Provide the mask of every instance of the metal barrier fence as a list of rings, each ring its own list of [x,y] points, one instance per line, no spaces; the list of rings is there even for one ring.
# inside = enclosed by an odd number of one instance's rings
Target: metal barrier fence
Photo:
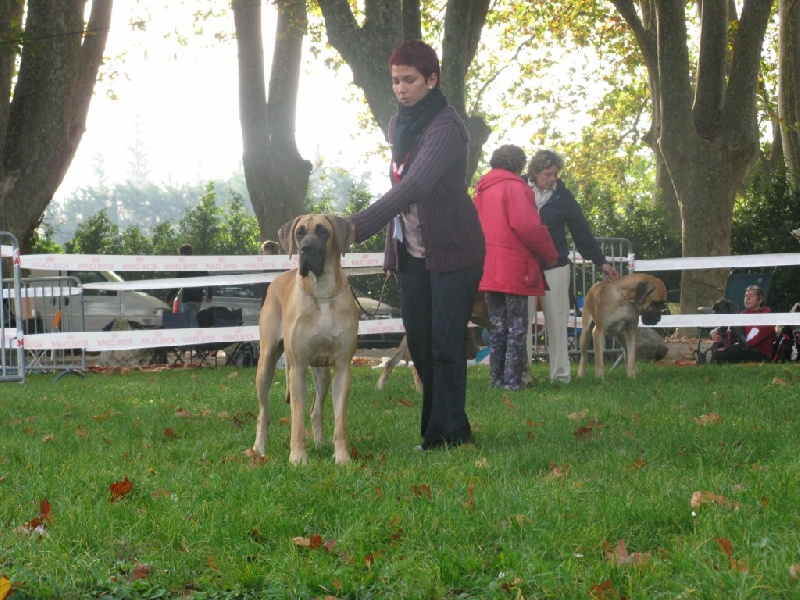
[[[570,315],[568,328],[569,350],[570,357],[576,361],[580,353],[578,345],[581,330],[579,318],[584,299],[590,287],[603,279],[603,273],[595,264],[582,258],[575,245],[573,240],[569,238],[571,268]],[[596,238],[610,264],[618,271],[621,276],[629,273],[634,260],[633,248],[629,240],[622,238]],[[533,323],[532,360],[536,361],[548,357],[546,324],[540,311],[535,316],[531,315]],[[604,352],[608,358],[620,357],[623,349],[616,338],[607,338]]]
[[[0,232],[0,290],[2,297],[0,315],[0,368],[0,382],[9,381],[25,382],[25,366],[22,329],[15,315],[20,314],[20,309],[22,305],[20,289],[20,262],[19,247],[16,239],[10,232]],[[5,277],[6,269],[13,273],[11,277]]]
[[[21,296],[21,304],[14,314],[16,322],[26,336],[46,333],[81,332],[85,331],[84,322],[83,299],[81,283],[76,277],[68,276],[26,278],[15,281],[14,286]],[[56,346],[45,350],[24,349],[25,369],[29,372],[58,372],[60,376],[68,372],[76,373],[86,371],[86,353],[83,347],[71,347],[70,336],[66,336]]]

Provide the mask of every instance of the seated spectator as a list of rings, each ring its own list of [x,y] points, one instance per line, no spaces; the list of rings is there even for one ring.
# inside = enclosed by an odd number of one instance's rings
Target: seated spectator
[[[711,362],[724,363],[757,362],[765,362],[770,360],[774,343],[776,339],[775,327],[766,325],[760,326],[745,326],[743,339],[727,339],[718,328],[711,331],[710,339],[720,347],[712,353]],[[745,309],[739,314],[752,314],[771,313],[771,308],[764,306],[764,292],[759,286],[750,286],[745,289],[744,302]]]

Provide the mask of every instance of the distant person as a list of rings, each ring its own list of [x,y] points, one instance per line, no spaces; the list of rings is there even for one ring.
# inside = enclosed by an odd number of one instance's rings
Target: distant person
[[[392,87],[399,104],[397,113],[390,121],[388,136],[392,148],[391,189],[367,208],[349,217],[355,228],[355,242],[364,241],[388,225],[383,269],[388,276],[397,275],[402,297],[402,318],[412,359],[422,381],[421,451],[472,442],[471,426],[465,410],[467,378],[467,328],[483,269],[485,242],[477,212],[467,190],[467,157],[469,137],[464,123],[440,90],[440,64],[435,49],[420,40],[408,40],[396,48],[389,59]]]
[[[180,312],[189,312],[190,318],[190,327],[198,327],[197,314],[201,311],[203,303],[210,303],[213,298],[213,287],[209,286],[204,287],[200,286],[184,286],[180,293]],[[208,272],[202,271],[178,271],[178,278],[190,278],[202,276],[209,276]],[[189,243],[185,243],[180,246],[178,250],[180,256],[193,256],[193,246]]]
[[[546,267],[545,274],[549,288],[541,300],[547,332],[550,378],[551,383],[570,383],[570,366],[568,345],[570,270],[569,248],[567,238],[567,229],[583,259],[593,262],[603,273],[605,279],[616,280],[620,275],[607,261],[605,254],[591,232],[590,226],[573,194],[557,176],[564,164],[562,157],[550,150],[538,150],[528,164],[527,179],[536,196],[536,203],[541,221],[547,227],[558,254],[558,259],[555,266]],[[536,299],[531,298],[529,309],[535,315]]]
[[[772,351],[777,335],[773,326],[761,325],[759,326],[744,326],[744,340],[725,339],[728,337],[723,335],[718,327],[710,332],[710,339],[719,346],[711,355],[710,361],[718,363],[765,362],[771,359]],[[771,309],[764,305],[765,295],[762,289],[758,286],[753,285],[746,288],[744,298],[745,309],[739,314],[757,314],[772,313]]]
[[[490,162],[491,170],[480,178],[476,186],[475,203],[486,240],[487,249],[479,291],[485,292],[490,324],[490,363],[491,385],[513,391],[525,388],[525,375],[530,368],[526,346],[530,324],[528,316],[528,297],[545,294],[546,284],[542,266],[554,266],[559,257],[546,227],[542,224],[537,210],[533,191],[520,176],[526,164],[526,155],[520,147],[513,145],[503,145],[493,152]]]

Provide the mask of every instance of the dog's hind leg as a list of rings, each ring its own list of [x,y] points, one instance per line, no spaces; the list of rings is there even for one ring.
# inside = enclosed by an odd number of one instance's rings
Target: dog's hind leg
[[[588,360],[588,341],[592,333],[593,325],[591,317],[585,310],[582,319],[582,330],[579,341],[580,353],[580,360],[577,375],[578,378],[583,377]]]
[[[383,367],[376,385],[376,390],[382,390],[384,387],[393,370],[407,354],[408,345],[406,335],[402,339],[400,344],[395,352],[387,361]]]
[[[636,353],[636,348],[638,341],[638,329],[634,328],[633,330],[629,330],[624,333],[624,338],[623,348],[625,348],[625,356],[627,368],[627,374],[628,378],[635,378],[636,374],[636,367],[635,363]]]
[[[319,445],[324,442],[324,431],[323,416],[324,402],[329,390],[331,380],[330,369],[327,367],[312,367],[311,371],[314,396],[314,400],[311,411],[311,419],[313,435],[315,444]]]

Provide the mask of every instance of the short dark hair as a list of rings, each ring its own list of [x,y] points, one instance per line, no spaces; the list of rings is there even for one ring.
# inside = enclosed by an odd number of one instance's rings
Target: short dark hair
[[[191,244],[189,243],[184,243],[179,247],[178,251],[180,255],[192,255],[193,253],[193,248]]]
[[[762,305],[764,304],[765,294],[762,288],[756,285],[749,285],[745,290],[745,296],[748,291],[753,291],[756,295],[759,301],[759,304]]]
[[[518,175],[521,173],[526,163],[526,155],[521,147],[510,144],[500,146],[494,151],[490,160],[490,166],[493,168],[499,168],[507,170]]]
[[[429,45],[418,39],[410,39],[399,45],[392,53],[389,60],[389,65],[406,65],[416,68],[427,81],[432,73],[437,73],[437,79],[435,87],[439,87],[441,78],[440,71],[440,64],[438,56],[435,50]]]
[[[528,166],[527,173],[528,179],[532,180],[534,175],[538,174],[544,170],[554,166],[559,171],[563,168],[564,164],[563,158],[555,152],[548,150],[538,150],[533,156]]]

